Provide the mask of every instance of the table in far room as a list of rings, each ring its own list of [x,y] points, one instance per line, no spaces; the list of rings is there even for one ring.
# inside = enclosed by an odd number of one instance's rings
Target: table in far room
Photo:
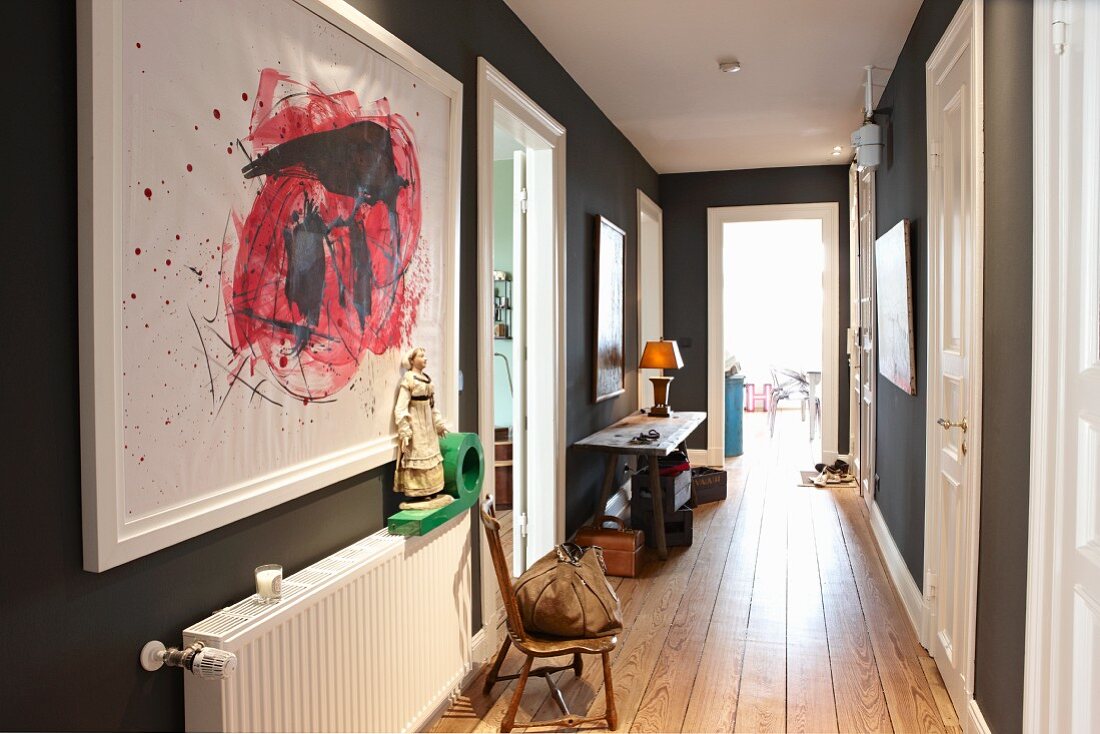
[[[613,490],[619,455],[632,455],[647,458],[650,488],[653,505],[655,540],[659,557],[664,561],[668,555],[665,533],[663,493],[660,478],[659,460],[678,448],[686,452],[685,440],[708,417],[705,412],[675,412],[669,417],[654,417],[638,411],[614,424],[595,433],[575,443],[574,447],[580,450],[600,452],[609,454],[595,515],[599,516],[605,513],[607,502]],[[648,443],[631,442],[636,437],[651,430],[656,431],[660,435]]]

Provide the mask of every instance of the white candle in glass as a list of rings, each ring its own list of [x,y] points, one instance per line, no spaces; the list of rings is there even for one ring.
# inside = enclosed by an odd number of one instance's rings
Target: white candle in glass
[[[264,601],[272,602],[278,601],[281,597],[282,566],[275,564],[269,564],[255,568],[256,587],[257,593]]]

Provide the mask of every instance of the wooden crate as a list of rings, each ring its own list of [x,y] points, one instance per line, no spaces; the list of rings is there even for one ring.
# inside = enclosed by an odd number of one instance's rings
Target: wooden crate
[[[666,516],[684,506],[691,499],[691,471],[684,471],[677,475],[661,477],[663,504]],[[650,509],[652,500],[650,492],[650,480],[648,471],[633,476],[632,483],[631,499],[632,507],[637,504]]]
[[[725,500],[727,496],[727,474],[725,470],[714,469],[707,467],[692,468],[692,483],[697,504],[703,504],[718,501]]]
[[[690,546],[693,541],[693,512],[691,508],[686,508],[673,512],[665,514],[665,534],[666,546]],[[641,508],[637,511],[632,506],[631,515],[631,526],[644,531],[646,547],[656,548],[656,538],[653,529],[653,517],[651,512]]]

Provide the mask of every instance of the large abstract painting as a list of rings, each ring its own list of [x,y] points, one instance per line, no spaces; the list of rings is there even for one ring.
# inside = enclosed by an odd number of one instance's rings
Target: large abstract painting
[[[915,356],[910,258],[910,226],[908,220],[903,220],[875,241],[875,254],[879,373],[910,395],[916,395]]]
[[[596,264],[596,306],[594,396],[596,402],[615,397],[625,391],[624,376],[624,281],[625,235],[623,230],[600,215],[597,219]]]
[[[392,409],[404,354],[413,344],[427,349],[445,416],[456,417],[455,247],[460,84],[340,0],[272,0],[228,3],[221,0],[113,0],[81,11],[82,57],[97,63],[86,86],[90,110],[82,126],[82,190],[95,201],[82,226],[82,405],[85,470],[85,566],[101,570],[384,463],[393,457]]]

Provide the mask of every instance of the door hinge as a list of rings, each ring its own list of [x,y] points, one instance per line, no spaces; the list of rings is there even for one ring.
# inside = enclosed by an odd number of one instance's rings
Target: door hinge
[[[937,594],[938,574],[931,571],[926,571],[926,582],[925,584],[926,588],[925,597],[930,600],[935,599]]]
[[[521,213],[526,214],[528,209],[528,194],[526,188],[521,188],[519,192],[519,204]]]
[[[1055,0],[1052,4],[1052,22],[1051,27],[1053,48],[1056,55],[1060,55],[1064,54],[1067,41],[1066,38],[1066,0]]]
[[[527,535],[528,520],[526,512],[519,513],[517,523],[520,533],[520,537],[526,537]]]
[[[930,141],[928,145],[929,159],[930,167],[934,169],[938,169],[940,165],[941,155],[941,145],[939,141]]]

